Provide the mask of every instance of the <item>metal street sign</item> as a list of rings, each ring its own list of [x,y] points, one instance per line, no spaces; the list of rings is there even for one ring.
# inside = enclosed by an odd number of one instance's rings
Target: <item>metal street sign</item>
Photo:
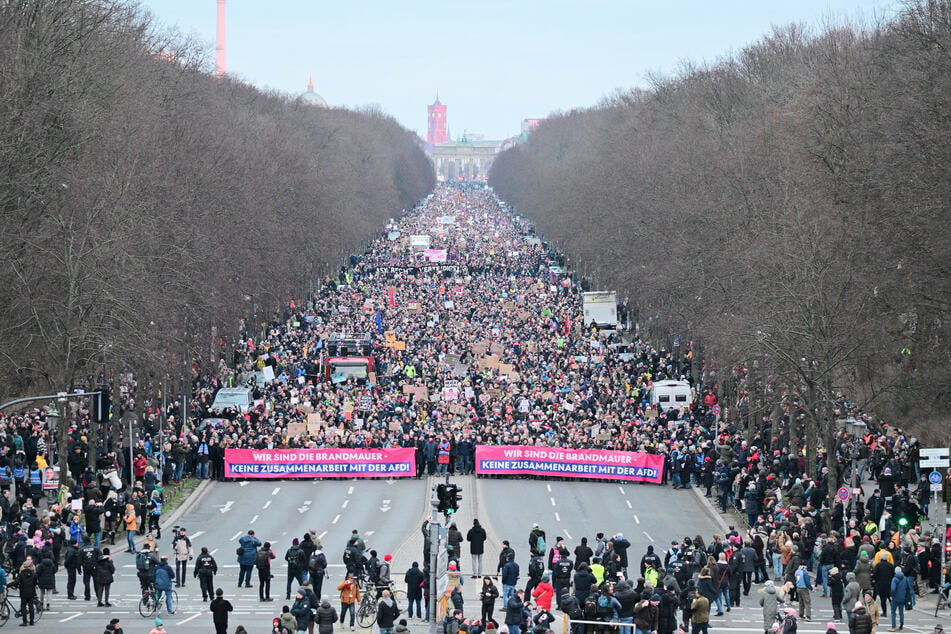
[[[919,455],[923,458],[948,458],[951,453],[951,448],[940,447],[942,448],[921,448],[919,451]]]
[[[929,467],[933,468],[938,467],[951,467],[951,461],[948,457],[942,458],[935,458],[931,457],[926,460],[920,460],[920,466],[925,468]]]
[[[929,472],[929,481],[933,484],[939,484],[942,480],[942,476],[940,472],[936,471]]]
[[[931,483],[930,486],[930,490],[933,492],[940,492],[942,489],[942,483],[938,482],[939,483]]]
[[[846,487],[842,487],[838,489],[837,494],[838,499],[842,501],[846,501],[850,496],[850,491]]]

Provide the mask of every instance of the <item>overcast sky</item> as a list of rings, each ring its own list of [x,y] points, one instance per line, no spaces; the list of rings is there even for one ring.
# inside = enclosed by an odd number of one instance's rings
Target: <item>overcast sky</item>
[[[227,69],[230,74],[257,86],[291,94],[303,92],[312,74],[317,91],[334,107],[377,106],[409,128],[425,136],[426,108],[438,93],[447,110],[451,136],[457,137],[466,131],[498,140],[518,134],[523,118],[542,118],[550,113],[591,106],[617,90],[645,86],[648,73],[672,74],[682,62],[713,62],[756,41],[773,26],[799,22],[820,30],[824,24],[873,20],[881,16],[893,16],[900,4],[897,0],[701,0],[682,1],[640,0],[380,0],[376,1],[266,0],[227,0]],[[210,69],[213,65],[217,0],[143,0],[139,3],[163,23],[206,43]]]

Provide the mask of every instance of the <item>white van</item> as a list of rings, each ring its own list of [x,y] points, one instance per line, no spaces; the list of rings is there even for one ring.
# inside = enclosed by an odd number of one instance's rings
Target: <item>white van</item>
[[[221,388],[216,395],[209,411],[214,412],[219,412],[229,408],[238,410],[244,412],[250,409],[253,402],[252,389],[244,387],[236,387],[234,388]]]
[[[693,395],[691,387],[688,381],[668,380],[654,382],[651,388],[651,404],[658,406],[660,410],[665,411],[672,409],[676,409],[689,407],[693,399]]]

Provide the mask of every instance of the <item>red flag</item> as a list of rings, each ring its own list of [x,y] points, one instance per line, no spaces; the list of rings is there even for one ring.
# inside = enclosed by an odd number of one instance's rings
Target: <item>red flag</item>
[[[388,295],[389,307],[394,308],[396,307],[396,301],[395,297],[396,293],[396,286],[391,286],[388,290]]]

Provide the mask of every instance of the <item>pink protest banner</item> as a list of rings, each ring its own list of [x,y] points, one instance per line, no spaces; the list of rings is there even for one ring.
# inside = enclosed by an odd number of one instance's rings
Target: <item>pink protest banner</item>
[[[503,446],[477,445],[476,450],[476,473],[487,475],[532,475],[595,479],[642,481],[660,484],[662,479],[664,456],[638,452],[585,449],[573,449],[527,446]]]
[[[378,449],[225,449],[225,478],[339,478],[362,477],[411,477],[416,475],[415,448]]]

